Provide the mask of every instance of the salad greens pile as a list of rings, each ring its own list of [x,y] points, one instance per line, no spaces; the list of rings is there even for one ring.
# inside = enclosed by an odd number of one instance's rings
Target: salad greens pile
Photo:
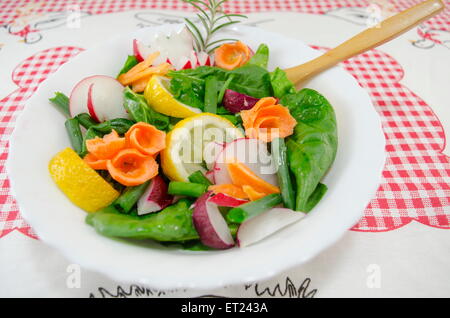
[[[220,63],[212,64],[212,57],[207,54],[219,43],[232,40],[228,39],[212,41],[212,35],[223,27],[236,23],[232,18],[244,16],[224,13],[221,8],[224,1],[185,0],[201,11],[198,16],[204,27],[203,33],[187,18],[186,23],[194,36],[196,51],[190,52],[191,61],[183,55],[180,61],[169,63],[169,56],[156,63],[160,51],[147,54],[151,48],[133,40],[134,55],[128,56],[116,79],[102,74],[85,78],[74,87],[70,98],[59,92],[50,100],[66,117],[65,127],[72,147],[70,160],[66,160],[67,152],[58,154],[51,164],[65,162],[65,167],[55,166],[53,171],[66,171],[70,181],[85,176],[73,174],[78,171],[88,174],[107,195],[103,198],[93,198],[88,204],[72,201],[90,212],[85,221],[104,236],[139,239],[150,239],[167,244],[173,242],[187,249],[229,248],[235,245],[235,237],[240,247],[253,243],[250,233],[259,231],[258,222],[274,224],[272,233],[293,222],[292,214],[299,219],[314,208],[327,192],[327,186],[321,182],[335,160],[338,144],[337,124],[333,108],[324,96],[312,89],[304,88],[298,91],[282,69],[269,70],[269,46],[261,43],[255,52],[241,42],[223,44],[218,50],[223,49]],[[204,131],[208,127],[233,130],[233,139],[210,140],[203,136],[195,141],[191,130],[178,133],[182,129],[200,126]],[[254,171],[262,165],[241,161],[242,149],[265,155],[275,164],[276,172],[265,173]],[[174,160],[181,158],[187,148],[180,147],[184,143],[200,150],[200,164]],[[78,190],[65,180],[58,184],[62,177],[52,175],[57,184],[69,198],[80,198]],[[204,151],[211,143],[216,152],[213,161],[207,162]],[[182,32],[173,35],[174,39],[179,39],[187,35]],[[163,52],[172,54],[170,58],[174,59],[174,51],[167,48]],[[268,129],[270,133],[260,136],[259,130]],[[289,221],[284,222],[283,216],[290,212]],[[277,135],[272,135],[271,129],[277,129]],[[168,39],[159,37],[162,44]],[[238,59],[236,63],[228,62],[234,58]],[[269,215],[268,219],[259,218],[264,215]]]
[[[216,84],[216,97],[219,92],[219,87],[233,90],[257,98],[275,96],[280,99],[280,104],[288,107],[291,114],[298,122],[293,134],[286,139],[285,145],[282,139],[276,142],[283,142],[285,161],[279,168],[279,173],[285,173],[281,180],[292,180],[283,195],[287,193],[288,199],[284,198],[285,205],[297,211],[308,212],[317,204],[327,191],[327,186],[319,183],[335,159],[337,148],[337,128],[334,110],[324,96],[314,90],[305,88],[297,92],[294,86],[287,78],[285,72],[278,68],[271,72],[267,70],[270,49],[262,43],[248,64],[231,71],[224,70],[216,67],[205,66],[192,69],[170,72],[170,89],[176,98],[186,104],[203,110],[208,79],[215,78]],[[93,226],[103,235],[123,237],[146,238],[162,241],[185,241],[199,238],[192,223],[190,206],[192,201],[182,200],[159,213],[145,216],[137,216],[135,212],[125,215],[110,207],[87,217],[87,223]],[[125,106],[134,120],[151,123],[162,129],[167,129],[169,121],[167,116],[151,111],[141,96],[128,89],[125,92]],[[238,210],[232,209],[228,219],[231,224],[243,222],[243,218],[233,219]],[[282,202],[281,197],[274,195],[273,206]],[[221,115],[219,110],[220,115],[225,116],[229,113],[225,110]],[[272,150],[273,155],[283,152]]]

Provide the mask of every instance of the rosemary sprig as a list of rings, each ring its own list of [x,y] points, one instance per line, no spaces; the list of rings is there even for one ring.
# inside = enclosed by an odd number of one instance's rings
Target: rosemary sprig
[[[247,18],[247,16],[239,14],[228,14],[223,11],[222,6],[227,0],[181,0],[195,7],[199,11],[196,15],[200,21],[203,28],[203,33],[190,19],[185,18],[186,23],[188,28],[195,40],[195,48],[197,52],[205,51],[209,54],[223,42],[236,41],[236,39],[231,39],[229,38],[211,41],[214,34],[221,29],[240,22],[240,20],[233,20],[233,18]]]

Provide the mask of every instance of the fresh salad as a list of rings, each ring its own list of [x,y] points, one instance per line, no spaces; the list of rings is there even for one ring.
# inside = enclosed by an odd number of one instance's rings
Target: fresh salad
[[[168,245],[175,244],[185,249],[204,250],[248,246],[303,218],[325,195],[327,188],[321,181],[333,162],[337,151],[337,128],[334,109],[318,91],[306,88],[297,91],[282,69],[268,70],[269,47],[263,43],[256,47],[251,47],[238,39],[218,39],[218,31],[240,21],[245,16],[224,13],[221,7],[224,1],[185,1],[198,9],[199,25],[186,18],[186,26],[181,30],[144,39],[134,39],[130,44],[130,53],[122,67],[118,64],[116,77],[94,74],[79,81],[68,96],[58,91],[50,100],[67,117],[65,124],[71,146],[58,153],[50,160],[49,171],[55,183],[73,203],[87,212],[86,222],[100,234],[110,237],[154,240]]]

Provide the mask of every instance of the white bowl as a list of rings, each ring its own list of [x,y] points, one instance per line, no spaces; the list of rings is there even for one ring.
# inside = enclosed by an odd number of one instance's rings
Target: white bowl
[[[33,228],[42,241],[61,251],[68,259],[86,268],[106,274],[115,280],[145,284],[155,288],[215,288],[230,284],[245,283],[268,278],[282,271],[305,262],[336,241],[357,222],[378,185],[384,160],[384,139],[379,119],[366,92],[361,88],[353,77],[338,67],[325,72],[309,82],[306,86],[318,90],[330,101],[336,112],[339,134],[339,146],[336,160],[324,180],[329,189],[324,198],[306,218],[252,246],[221,251],[197,252],[164,248],[155,243],[126,241],[102,236],[84,222],[86,213],[72,204],[55,185],[48,172],[48,162],[56,153],[69,145],[64,126],[64,117],[47,101],[57,90],[69,94],[72,87],[81,79],[90,75],[99,74],[115,76],[128,54],[132,54],[132,38],[147,38],[157,32],[179,29],[181,25],[168,25],[143,29],[117,37],[82,53],[67,63],[40,85],[38,90],[28,101],[16,125],[10,144],[10,152],[7,167],[11,182],[11,187],[19,205],[21,213]],[[267,43],[271,52],[269,70],[279,66],[283,68],[299,64],[321,54],[301,42],[256,28],[240,26],[223,33],[224,37],[238,38],[255,49],[261,43]]]

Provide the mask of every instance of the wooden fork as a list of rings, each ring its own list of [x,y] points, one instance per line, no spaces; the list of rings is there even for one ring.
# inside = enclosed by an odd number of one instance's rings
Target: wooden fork
[[[369,28],[320,56],[312,60],[300,65],[286,69],[287,77],[297,86],[301,85],[304,81],[333,66],[352,57],[374,48],[397,37],[423,21],[430,18],[443,10],[445,6],[441,0],[429,0],[418,4],[383,21],[377,26]]]

